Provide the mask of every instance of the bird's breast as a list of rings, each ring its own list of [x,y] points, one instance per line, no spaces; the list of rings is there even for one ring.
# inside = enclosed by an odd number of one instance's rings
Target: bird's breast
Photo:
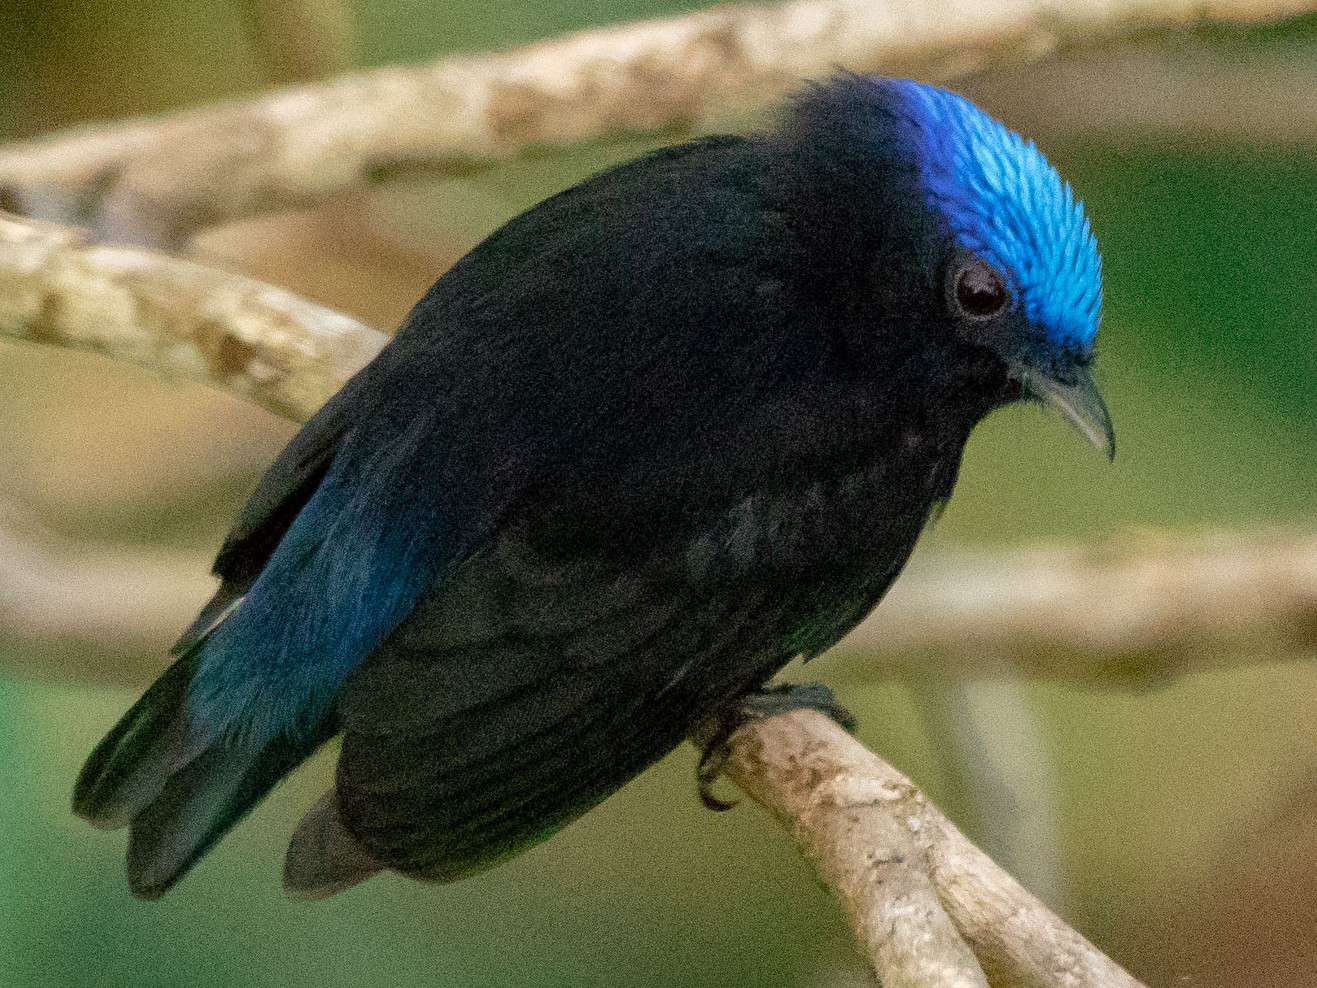
[[[879,453],[852,472],[758,491],[739,501],[710,529],[691,541],[685,553],[685,564],[692,583],[713,593],[761,597],[779,634],[797,652],[814,655],[832,645],[874,607],[902,569],[935,507],[949,496],[957,475],[964,439],[910,428],[895,434]]]

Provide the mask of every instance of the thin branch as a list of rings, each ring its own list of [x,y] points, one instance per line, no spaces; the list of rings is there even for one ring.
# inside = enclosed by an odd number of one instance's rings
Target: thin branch
[[[1059,567],[1050,557],[1080,559],[1094,550],[1050,550],[1035,568],[1022,561],[1023,552],[979,557],[968,563],[961,554],[918,556],[881,607],[823,660],[830,681],[875,680],[926,674],[931,665],[948,680],[1007,674],[1117,688],[1144,687],[1218,667],[1261,661],[1300,660],[1317,655],[1317,535],[1277,531],[1166,540],[1160,556],[1147,549],[1118,566],[1113,559],[1100,569]],[[75,670],[80,678],[130,682],[112,650],[134,652],[164,648],[212,588],[204,573],[208,560],[191,554],[71,546],[51,533],[0,527],[0,631],[111,650],[101,658],[112,665]],[[1082,613],[1068,611],[1063,596],[1041,602],[1034,591],[1054,578],[1061,585],[1129,579],[1151,570],[1191,572],[1200,559],[1211,558],[1227,574],[1236,558],[1241,572],[1229,587],[1203,588],[1206,600],[1225,599],[1225,608],[1183,608],[1181,580],[1147,590],[1137,614],[1130,615],[1126,596],[1086,600]],[[1133,649],[1112,651],[1096,643],[1121,620],[1146,623]],[[969,588],[980,580],[984,592],[967,599],[947,594],[948,588]]]
[[[304,421],[384,346],[387,336],[348,316],[316,304],[277,287],[177,259],[130,248],[88,245],[83,232],[0,215],[0,338],[91,350],[150,369],[165,376],[194,379],[220,386],[277,413]]]
[[[1058,784],[1053,746],[1048,743],[1030,681],[1015,675],[986,678],[943,675],[940,664],[925,657],[922,669],[912,669],[902,681],[917,707],[922,732],[951,801],[946,809],[975,835],[986,852],[1044,902],[1054,907],[1063,902],[1064,887],[1058,816]]]
[[[881,607],[823,660],[831,682],[926,675],[931,666],[946,680],[1008,674],[1110,687],[1142,687],[1228,664],[1308,658],[1317,653],[1317,535],[1280,530],[1248,534],[1146,537],[1134,547],[1122,539],[1102,548],[967,555],[958,553],[918,555]],[[97,681],[135,682],[134,672],[120,666],[114,650],[136,652],[164,649],[213,587],[204,573],[208,560],[192,554],[94,548],[73,544],[33,525],[0,524],[0,631],[88,646],[94,657],[76,676]]]
[[[421,163],[443,172],[508,157],[536,145],[564,145],[615,133],[705,127],[732,107],[761,106],[798,81],[837,67],[944,78],[971,72],[993,62],[1030,59],[1065,43],[1208,20],[1244,22],[1278,18],[1317,8],[1313,0],[943,0],[797,0],[778,6],[728,5],[674,18],[580,32],[505,53],[449,58],[416,68],[387,68],[169,116],[85,128],[0,149],[0,201],[27,214],[92,227],[102,239],[177,247],[203,227],[259,213],[309,203],[329,193],[370,182],[392,167]]]
[[[866,749],[830,720],[815,711],[798,711],[749,724],[736,733],[727,772],[732,780],[790,830],[800,850],[843,904],[864,952],[885,988],[926,988],[931,985],[984,988],[990,983],[1035,988],[1141,988],[1135,980],[1028,892],[965,837],[903,774]]]
[[[871,677],[929,663],[930,652],[943,657],[941,668],[950,677],[1010,673],[1130,685],[1152,685],[1181,674],[1251,658],[1304,657],[1317,653],[1317,534],[1278,530],[1248,534],[1215,532],[1197,536],[1144,532],[1096,546],[1034,549],[995,553],[918,556],[875,614],[833,650],[847,675]]]
[[[214,591],[206,556],[187,556],[143,548],[68,546],[5,505],[0,512],[0,633],[29,639],[40,647],[4,650],[17,667],[4,670],[57,678],[134,685],[156,674],[167,649],[187,621]]]
[[[1251,145],[1311,147],[1317,140],[1317,64],[1306,47],[1301,52],[1260,50],[1244,59],[1237,52],[1210,45],[1126,45],[1083,49],[1030,64],[990,69],[957,82],[962,92],[1019,131],[1039,140],[1076,135],[1099,135],[1104,144],[1127,145],[1145,142],[1152,137],[1190,142],[1227,141]]]
[[[1317,654],[1317,533],[1279,529],[1248,533],[1168,534],[1118,538],[1105,545],[974,554],[945,552],[918,555],[880,608],[827,655],[828,678],[835,682],[926,675],[931,666],[946,680],[1008,674],[1102,686],[1144,687],[1212,668],[1249,662],[1307,658]],[[95,548],[71,544],[48,531],[0,522],[0,631],[132,652],[163,648],[206,595],[205,559],[190,554]],[[265,392],[242,384],[233,388],[268,408],[289,411],[277,378]],[[125,680],[112,650],[102,654],[111,667],[77,670],[80,678]],[[10,297],[0,267],[0,317]],[[81,344],[87,336],[73,328],[64,334]],[[171,366],[138,361],[166,373]],[[30,333],[27,338],[52,343],[52,338]],[[315,410],[307,401],[302,418]]]

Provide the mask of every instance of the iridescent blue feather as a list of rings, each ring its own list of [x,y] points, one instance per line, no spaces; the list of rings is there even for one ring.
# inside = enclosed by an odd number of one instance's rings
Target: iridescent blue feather
[[[1102,297],[1100,256],[1081,203],[1036,146],[1005,127],[964,98],[947,90],[906,80],[876,83],[895,87],[907,112],[900,126],[901,137],[914,152],[929,205],[946,220],[960,246],[984,258],[1006,276],[1025,315],[1055,345],[1086,354],[1098,329]]]

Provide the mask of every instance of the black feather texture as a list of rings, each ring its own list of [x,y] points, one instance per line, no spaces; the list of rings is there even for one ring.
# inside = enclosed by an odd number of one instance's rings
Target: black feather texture
[[[848,75],[806,92],[774,131],[753,137],[712,137],[657,152],[587,180],[509,221],[436,282],[380,355],[304,428],[263,479],[216,560],[222,587],[179,643],[179,659],[92,755],[78,784],[74,809],[98,823],[130,826],[129,874],[139,895],[158,896],[281,778],[332,734],[344,735],[335,787],[297,829],[284,871],[288,887],[311,898],[335,893],[384,868],[431,880],[454,880],[491,866],[557,831],[677,745],[700,719],[758,688],[793,657],[821,654],[875,606],[904,564],[933,511],[950,496],[970,430],[991,409],[1022,394],[1006,358],[958,323],[943,286],[959,249],[920,189],[916,155],[899,140],[899,90]]]

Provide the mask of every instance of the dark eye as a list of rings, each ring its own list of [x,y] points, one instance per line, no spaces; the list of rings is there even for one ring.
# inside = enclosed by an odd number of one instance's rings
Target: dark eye
[[[962,314],[974,320],[984,320],[996,316],[1006,307],[1010,297],[1003,278],[991,265],[979,258],[971,258],[956,272],[954,284],[954,299]]]

